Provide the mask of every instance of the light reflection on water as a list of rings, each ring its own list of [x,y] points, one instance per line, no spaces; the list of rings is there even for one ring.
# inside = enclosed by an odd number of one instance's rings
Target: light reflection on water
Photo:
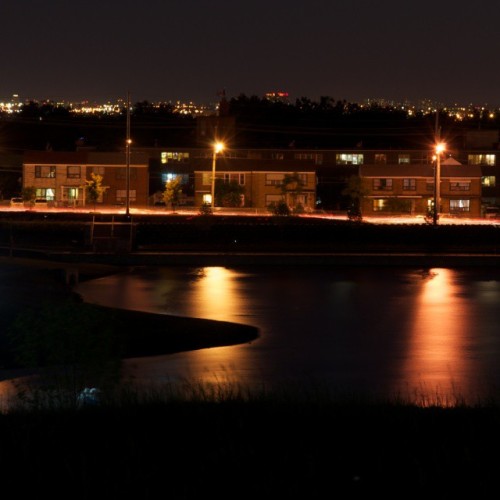
[[[371,268],[282,268],[234,269],[219,267],[175,268],[139,268],[131,272],[80,284],[76,289],[85,300],[105,305],[161,313],[251,324],[260,328],[260,338],[250,344],[201,350],[173,355],[126,360],[127,371],[139,382],[152,383],[184,379],[206,382],[229,381],[244,385],[301,382],[325,383],[341,392],[360,392],[387,397],[397,395],[423,403],[453,403],[462,398],[471,401],[488,397],[498,385],[500,374],[497,364],[500,354],[499,313],[497,305],[500,301],[500,276],[498,270],[488,269],[483,273],[479,270]]]
[[[454,272],[448,269],[432,269],[426,276],[416,297],[408,342],[408,352],[401,369],[402,375],[407,381],[408,387],[429,388],[445,396],[455,391],[454,383],[460,384],[460,391],[470,392],[474,381],[473,369],[470,357],[461,354],[468,352],[471,339],[467,333],[474,330],[470,317],[473,313],[471,304],[460,295],[460,287],[453,279]]]

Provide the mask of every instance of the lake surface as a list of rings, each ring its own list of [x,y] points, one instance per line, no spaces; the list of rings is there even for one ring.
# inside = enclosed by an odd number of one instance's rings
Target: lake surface
[[[249,324],[259,327],[260,337],[249,344],[200,350],[178,354],[125,360],[126,372],[139,383],[150,384],[186,380],[259,386],[282,384],[325,386],[341,393],[366,395],[385,398],[401,397],[422,404],[454,404],[458,399],[472,404],[500,394],[500,269],[399,268],[269,267],[250,268],[203,267],[197,268],[169,267],[141,268],[79,284],[75,289],[87,301],[103,305],[173,315],[203,318]]]

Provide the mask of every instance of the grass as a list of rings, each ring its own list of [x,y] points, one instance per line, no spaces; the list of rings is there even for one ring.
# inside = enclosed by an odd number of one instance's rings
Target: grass
[[[469,494],[476,498],[489,498],[498,493],[497,473],[500,461],[497,451],[500,444],[500,408],[492,403],[474,407],[461,405],[445,408],[438,406],[420,407],[399,401],[375,401],[353,396],[332,394],[322,388],[286,387],[254,390],[230,384],[199,384],[186,381],[139,392],[127,386],[96,406],[41,407],[35,412],[20,408],[0,416],[0,463],[5,487],[16,485],[19,496],[51,494],[51,498],[156,498],[195,499],[203,497],[230,498],[367,498],[377,494],[387,498],[437,497],[448,498]]]

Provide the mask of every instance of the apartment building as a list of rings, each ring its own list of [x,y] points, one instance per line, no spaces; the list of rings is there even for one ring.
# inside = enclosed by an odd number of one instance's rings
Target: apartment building
[[[148,205],[149,187],[148,157],[141,152],[132,152],[128,161],[124,153],[108,153],[80,151],[73,152],[51,151],[27,151],[23,157],[23,188],[34,187],[36,191],[36,197],[47,201],[49,207],[83,207],[87,205],[86,194],[86,180],[90,180],[92,173],[102,175],[102,186],[106,188],[98,204],[114,206],[126,204],[127,195],[127,175],[128,181],[130,206],[144,206]]]
[[[400,168],[400,175],[391,178],[432,178],[434,166],[434,143],[430,141],[427,149],[364,149],[360,143],[351,148],[337,149],[299,149],[292,144],[287,148],[264,148],[260,149],[226,148],[217,158],[216,177],[228,180],[236,178],[246,187],[243,202],[246,207],[263,207],[278,194],[272,184],[280,182],[278,178],[294,171],[308,179],[303,193],[308,195],[303,201],[309,207],[331,210],[347,210],[350,200],[342,193],[351,175],[358,175],[361,166],[391,167],[390,171]],[[456,179],[465,178],[471,173],[470,186],[471,196],[469,206],[470,213],[476,214],[478,169],[468,167],[480,167],[480,207],[479,216],[483,214],[487,206],[500,205],[500,157],[498,131],[472,131],[460,141],[450,142],[442,157],[443,166],[449,161],[458,161],[457,169],[452,172]],[[154,147],[134,149],[146,157],[149,164],[149,190],[158,199],[165,187],[166,181],[174,176],[182,176],[183,194],[187,203],[198,206],[206,200],[210,190],[208,180],[211,173],[212,149],[208,147],[187,148],[183,147]],[[465,186],[452,184],[443,177],[442,182],[448,182],[452,193],[444,200],[450,206],[442,208],[447,211],[458,209],[453,197],[466,193]],[[423,167],[418,176],[405,176],[404,169],[410,167]],[[411,198],[414,211],[423,211],[417,198]],[[443,184],[441,193],[446,193],[447,185]],[[149,200],[150,206],[154,203],[153,195]],[[426,181],[426,190],[431,188]]]
[[[425,215],[431,211],[434,205],[435,193],[435,164],[429,165],[362,165],[359,169],[359,176],[361,180],[361,212],[366,215],[402,214]],[[481,187],[482,170],[479,165],[463,165],[452,158],[448,158],[441,163],[439,189],[440,197],[439,214],[460,217],[480,217],[482,212]]]
[[[298,174],[303,185],[296,201],[307,210],[318,209],[318,199],[331,185],[336,189],[328,194],[340,210],[346,208],[348,201],[341,193],[351,175],[359,175],[370,182],[365,184],[370,193],[363,203],[365,213],[386,212],[390,209],[407,213],[425,213],[432,199],[434,167],[432,151],[400,150],[395,151],[369,150],[245,150],[227,150],[218,156],[216,164],[216,178],[229,182],[235,179],[244,189],[241,206],[262,209],[284,197],[278,188],[286,174]],[[32,151],[25,153],[23,161],[23,187],[35,186],[37,197],[47,199],[51,206],[86,206],[85,180],[94,172],[103,176],[103,184],[107,188],[100,203],[104,205],[118,205],[126,203],[126,166],[124,153]],[[173,176],[182,176],[184,198],[194,206],[200,206],[210,200],[213,152],[207,148],[153,148],[132,151],[130,166],[130,206],[152,206],[150,193],[163,191],[166,181]],[[487,206],[499,204],[500,196],[497,179],[500,174],[500,164],[496,150],[472,150],[455,152],[465,163],[456,160],[448,153],[443,157],[441,174],[442,213],[459,213],[480,217]],[[377,178],[386,183],[375,190],[373,182]]]
[[[299,206],[306,211],[315,211],[316,197],[316,175],[314,165],[295,161],[279,162],[271,160],[236,159],[223,157],[216,160],[215,178],[227,183],[234,181],[242,188],[241,207],[249,207],[257,209],[265,209],[274,203],[284,201],[293,210]],[[194,201],[196,206],[211,202],[212,162],[197,161],[194,172]],[[281,189],[286,176],[295,177],[298,181],[297,186],[287,192]]]

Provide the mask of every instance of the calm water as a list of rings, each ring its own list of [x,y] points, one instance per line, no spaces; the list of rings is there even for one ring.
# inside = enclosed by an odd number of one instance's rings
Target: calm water
[[[260,329],[260,338],[248,344],[125,361],[127,370],[138,382],[151,383],[188,379],[206,382],[233,382],[251,386],[281,383],[324,384],[343,393],[358,393],[391,398],[397,395],[419,402],[454,403],[458,397],[472,403],[500,393],[500,269],[477,269],[323,268],[232,268],[214,267],[192,268],[157,268],[137,268],[129,272],[79,284],[76,291],[87,301],[104,305],[174,315],[214,319],[254,325]]]

